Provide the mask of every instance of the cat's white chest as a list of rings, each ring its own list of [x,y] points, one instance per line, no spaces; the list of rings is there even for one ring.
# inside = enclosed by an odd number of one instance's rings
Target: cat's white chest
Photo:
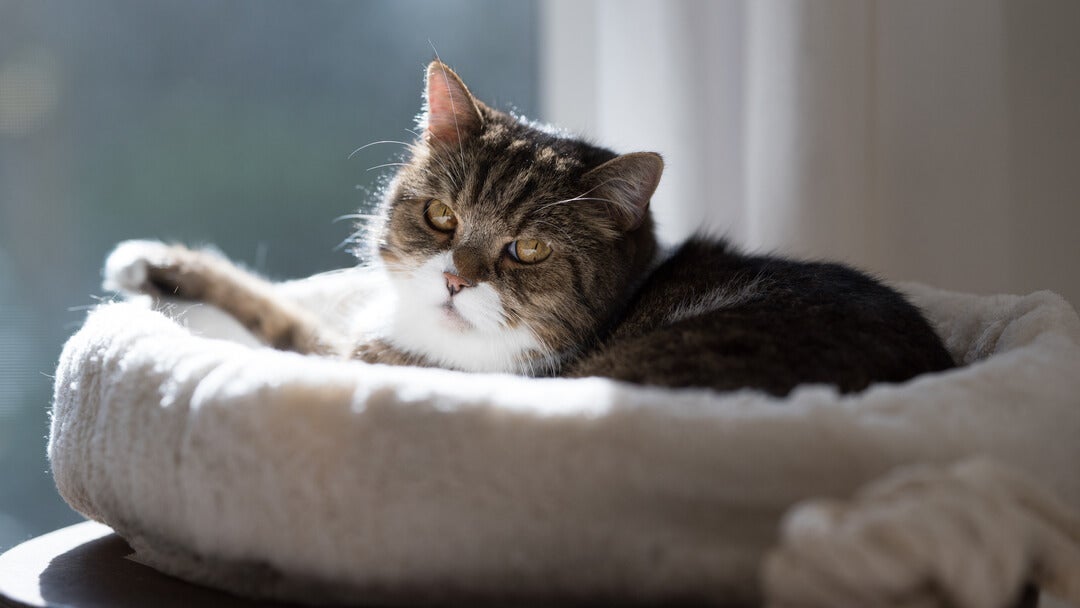
[[[369,325],[362,333],[380,337],[402,350],[422,356],[434,364],[463,371],[521,373],[530,371],[526,360],[535,358],[542,345],[525,325],[510,326],[500,297],[492,286],[483,282],[450,296],[443,273],[452,269],[449,252],[431,258],[419,267],[410,271],[386,271],[387,288],[385,300],[364,315]]]

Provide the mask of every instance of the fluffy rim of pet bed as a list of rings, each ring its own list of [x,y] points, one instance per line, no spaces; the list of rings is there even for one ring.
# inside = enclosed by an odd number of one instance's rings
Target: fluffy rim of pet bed
[[[799,501],[815,497],[849,497],[855,489],[905,463],[947,463],[986,455],[1020,470],[1034,485],[1055,490],[1069,509],[1080,507],[1080,321],[1066,301],[1046,291],[1026,296],[970,296],[908,284],[904,290],[931,318],[961,368],[842,397],[826,387],[803,387],[783,400],[748,391],[727,394],[630,386],[602,379],[533,379],[325,360],[204,337],[137,303],[116,303],[98,307],[65,346],[57,371],[49,454],[59,492],[75,510],[111,526],[131,543],[143,560],[168,573],[249,595],[305,601],[533,600],[600,599],[649,602],[684,599],[739,603],[759,600],[758,570],[763,554],[777,541],[780,516]],[[281,292],[300,301],[341,303],[347,275],[281,284]]]

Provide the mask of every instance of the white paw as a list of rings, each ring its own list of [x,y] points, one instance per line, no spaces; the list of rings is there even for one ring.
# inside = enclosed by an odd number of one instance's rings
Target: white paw
[[[110,291],[129,293],[146,293],[149,287],[148,276],[150,267],[164,265],[168,259],[169,246],[158,241],[144,240],[129,240],[121,243],[108,255],[103,271],[103,288]]]

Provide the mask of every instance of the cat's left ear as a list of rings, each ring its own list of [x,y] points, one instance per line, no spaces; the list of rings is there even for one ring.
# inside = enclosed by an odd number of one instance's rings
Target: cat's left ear
[[[589,171],[585,177],[595,184],[593,191],[587,196],[604,199],[613,220],[624,232],[638,228],[646,217],[650,201],[659,183],[664,167],[664,163],[660,155],[652,152],[638,152],[619,156]]]
[[[446,144],[455,144],[479,131],[484,123],[477,103],[463,82],[448,66],[437,60],[428,65],[426,80],[424,113],[421,119],[425,140],[435,139]]]

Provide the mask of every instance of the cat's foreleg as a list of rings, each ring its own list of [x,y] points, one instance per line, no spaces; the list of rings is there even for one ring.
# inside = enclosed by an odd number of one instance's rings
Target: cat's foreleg
[[[303,353],[331,355],[349,355],[348,349],[313,315],[295,303],[276,294],[270,282],[237,266],[221,255],[211,251],[195,249],[153,241],[125,241],[108,256],[104,272],[104,287],[110,290],[161,297],[169,297],[211,304],[228,313],[261,340],[275,348]]]

